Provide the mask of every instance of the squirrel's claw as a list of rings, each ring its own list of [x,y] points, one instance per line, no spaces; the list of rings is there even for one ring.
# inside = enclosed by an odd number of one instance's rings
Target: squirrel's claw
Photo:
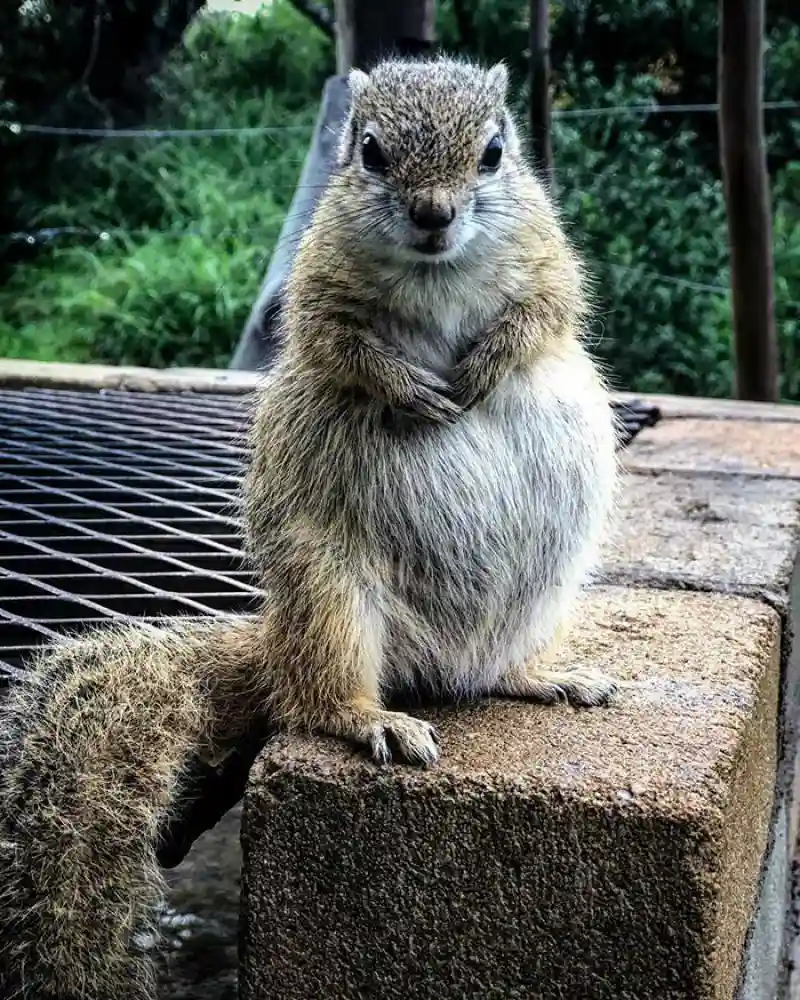
[[[432,422],[450,424],[454,422],[462,412],[462,408],[457,401],[453,399],[450,384],[445,380],[433,372],[419,368],[415,368],[415,378],[413,399],[409,408],[413,410],[420,416]]]
[[[369,737],[369,742],[372,755],[374,762],[382,766],[389,765],[392,761],[392,755],[388,745],[384,726],[377,722],[371,729]]]
[[[439,735],[431,724],[403,713],[383,712],[379,720],[370,727],[368,741],[374,762],[383,766],[392,763],[395,753],[409,764],[420,764],[427,767],[437,762],[439,755]]]
[[[488,396],[499,380],[493,373],[493,367],[489,358],[483,356],[484,352],[480,345],[469,353],[456,367],[449,397],[463,410],[469,409],[481,402]]]
[[[607,705],[613,701],[620,690],[621,682],[609,675],[591,668],[574,668],[557,671],[540,671],[511,673],[502,679],[495,689],[496,694],[524,698],[546,704],[567,703],[576,707],[593,707]]]
[[[462,410],[469,410],[488,395],[488,391],[482,391],[478,385],[462,376],[454,382],[452,394],[452,398]]]
[[[462,407],[454,400],[436,391],[421,387],[413,404],[413,409],[416,414],[431,422],[446,424],[452,424],[462,412]]]

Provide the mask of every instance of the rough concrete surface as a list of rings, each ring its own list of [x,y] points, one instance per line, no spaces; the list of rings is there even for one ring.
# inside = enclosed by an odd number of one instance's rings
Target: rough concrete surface
[[[642,429],[631,448],[623,457],[624,467],[631,471],[660,470],[779,476],[800,479],[800,432],[796,422],[788,420],[782,422],[757,420],[676,419],[662,421],[654,427]]]
[[[762,874],[760,892],[746,957],[747,973],[740,1000],[785,998],[799,921],[791,917],[792,861],[796,851],[800,794],[800,759],[797,752],[800,733],[800,658],[791,636],[800,608],[797,566],[800,483],[796,477],[800,440],[795,409],[726,402],[722,413],[714,403],[705,413],[690,400],[686,410],[706,419],[670,419],[638,437],[626,457],[626,466],[639,472],[626,477],[617,531],[613,543],[607,547],[603,578],[611,582],[646,583],[664,587],[692,587],[760,596],[782,612],[783,648],[779,762],[770,852]],[[662,465],[679,471],[661,472]],[[800,1000],[800,985],[792,990]]]
[[[784,978],[783,960],[784,936],[783,931],[787,910],[787,889],[791,884],[790,864],[791,853],[787,839],[788,822],[786,798],[781,798],[773,826],[773,835],[765,861],[750,939],[746,954],[742,986],[738,1000],[775,1000],[780,994]]]
[[[610,582],[667,583],[741,592],[765,592],[780,600],[786,600],[800,535],[800,484],[791,481],[754,479],[746,476],[694,476],[678,473],[632,474],[624,476],[614,528],[604,553],[601,575]]]
[[[606,1000],[730,1000],[737,990],[769,832],[775,780],[780,637],[779,615],[762,603],[739,597],[613,589],[591,592],[559,662],[604,668],[627,682],[615,707],[580,711],[503,701],[425,711],[443,733],[443,760],[429,773],[399,766],[384,772],[335,741],[280,738],[258,760],[246,797],[244,835],[241,1000],[355,1000],[374,997],[383,1000],[534,1000]]]
[[[790,634],[790,642],[785,641],[783,692],[781,719],[784,735],[784,753],[779,769],[779,801],[782,808],[774,823],[777,835],[785,840],[787,849],[785,857],[776,856],[774,867],[781,866],[788,876],[783,886],[785,960],[782,955],[780,990],[775,996],[800,1000],[800,861],[797,857],[798,835],[800,828],[800,755],[797,750],[800,743],[800,647]],[[800,571],[796,570],[792,581],[788,627],[796,631],[796,624],[800,618]],[[788,977],[788,990],[784,981]]]
[[[637,401],[657,407],[664,420],[672,420],[690,418],[766,421],[783,423],[790,422],[800,423],[800,405],[783,403],[774,404],[733,399],[650,394],[644,395],[623,391],[614,394],[622,404]]]

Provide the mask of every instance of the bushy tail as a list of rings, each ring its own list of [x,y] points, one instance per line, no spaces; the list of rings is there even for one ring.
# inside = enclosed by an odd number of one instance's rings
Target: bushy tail
[[[0,997],[30,1000],[149,1000],[154,994],[153,964],[136,940],[154,930],[153,919],[165,886],[155,854],[159,830],[169,817],[184,770],[197,754],[216,757],[246,729],[248,716],[263,704],[262,683],[266,680],[264,623],[258,618],[179,623],[162,629],[133,626],[98,632],[44,650],[27,676],[0,703]]]

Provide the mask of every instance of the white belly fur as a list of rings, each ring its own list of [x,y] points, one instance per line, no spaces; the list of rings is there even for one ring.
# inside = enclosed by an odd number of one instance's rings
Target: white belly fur
[[[512,375],[483,403],[448,427],[417,423],[399,430],[381,420],[379,403],[340,406],[320,396],[316,379],[279,366],[266,381],[262,411],[264,430],[275,446],[261,453],[260,474],[282,487],[264,492],[270,506],[259,511],[258,548],[266,588],[277,567],[279,585],[285,585],[286,550],[291,551],[294,525],[312,523],[342,557],[342,571],[362,586],[361,607],[373,620],[369,632],[383,651],[377,674],[388,688],[405,687],[421,677],[450,695],[487,692],[508,667],[525,664],[550,643],[594,563],[613,500],[616,463],[611,409],[589,361],[580,351],[567,361],[551,359],[540,362],[532,373]],[[287,414],[278,433],[271,432],[271,394],[282,398],[279,410]]]
[[[392,585],[383,592],[386,681],[393,687],[412,683],[415,673],[436,678],[442,689],[457,695],[485,693],[510,666],[526,663],[549,645],[595,561],[613,499],[616,468],[612,414],[588,361],[576,364],[574,357],[569,365],[554,360],[541,363],[534,374],[509,378],[488,404],[469,413],[453,427],[438,432],[450,438],[445,449],[436,434],[384,444],[382,460],[375,465],[374,506],[368,512],[369,529],[384,550],[391,552],[395,569]]]

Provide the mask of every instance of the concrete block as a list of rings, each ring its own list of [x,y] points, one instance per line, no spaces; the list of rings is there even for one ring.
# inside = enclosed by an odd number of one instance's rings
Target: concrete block
[[[637,401],[657,407],[664,419],[688,418],[723,419],[740,421],[747,420],[800,423],[800,406],[795,404],[776,404],[719,398],[712,398],[651,394],[645,395],[627,392],[617,392],[614,397],[623,404]]]
[[[778,799],[778,808],[771,830],[771,838],[763,867],[758,897],[746,952],[741,988],[737,1000],[777,1000],[784,995],[787,979],[785,957],[789,951],[787,947],[787,891],[791,886],[791,870],[792,852],[787,840],[788,822],[786,797]]]
[[[775,781],[780,641],[780,617],[766,604],[735,596],[608,588],[588,593],[572,634],[558,658],[559,664],[593,664],[626,681],[617,705],[585,711],[496,700],[419,711],[441,727],[444,757],[427,773],[401,766],[382,771],[336,740],[281,737],[257,761],[244,802],[241,1000],[435,1000],[732,1000],[742,984],[745,951],[769,840]]]
[[[800,479],[800,427],[796,421],[742,420],[687,418],[662,421],[654,427],[643,429],[623,456],[624,466],[631,471],[654,470],[775,476]]]
[[[792,897],[791,865],[796,848],[800,805],[800,657],[791,642],[793,625],[800,613],[800,574],[796,573],[800,522],[800,481],[788,479],[743,475],[651,471],[624,476],[616,530],[605,550],[601,578],[607,582],[736,593],[766,600],[781,613],[783,644],[779,759],[770,847],[762,872],[758,904],[747,955],[747,969],[740,1000],[773,1000],[783,996],[797,922],[788,918]]]
[[[756,479],[746,476],[695,476],[683,473],[666,472],[624,475],[615,526],[603,555],[600,577],[609,582],[700,588],[749,594],[764,594],[785,605],[800,539],[800,483],[778,479]]]

